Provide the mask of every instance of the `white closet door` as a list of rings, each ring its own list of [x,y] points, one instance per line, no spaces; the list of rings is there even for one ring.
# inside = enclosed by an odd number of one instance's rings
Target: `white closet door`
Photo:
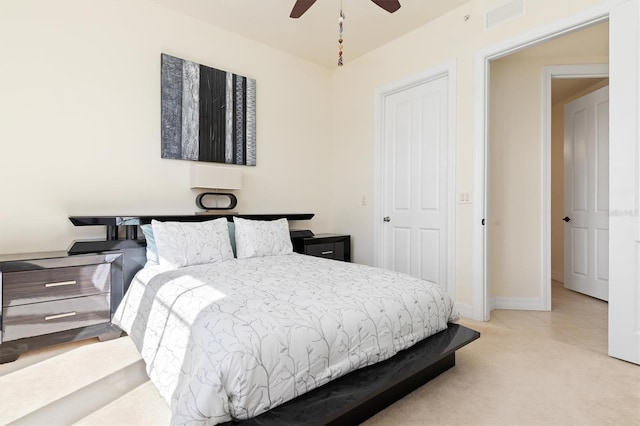
[[[383,195],[384,223],[383,240],[383,267],[435,282],[447,291],[447,186],[448,166],[447,161],[448,119],[448,77],[445,76],[385,97]]]

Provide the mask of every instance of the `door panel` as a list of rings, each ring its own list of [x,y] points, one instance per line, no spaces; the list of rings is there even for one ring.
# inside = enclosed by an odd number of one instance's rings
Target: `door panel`
[[[420,196],[422,210],[429,210],[438,211],[440,207],[440,181],[441,143],[426,143],[420,145],[421,155],[420,171],[422,184],[420,185],[421,197]],[[430,118],[422,121],[422,141],[441,141],[440,129],[440,125],[433,125],[433,123],[441,123],[440,110],[442,102],[441,98],[443,94],[438,91],[427,94],[422,100],[422,107],[423,115]]]
[[[411,238],[411,230],[407,228],[393,227],[393,254],[394,252],[393,262],[390,269],[404,273],[409,274],[411,269],[410,266]]]
[[[596,198],[597,212],[607,214],[609,210],[609,137],[608,133],[609,129],[608,124],[609,122],[609,101],[598,103],[596,112],[598,120],[608,125],[597,126],[597,131],[595,159],[596,163]]]
[[[588,240],[588,230],[585,228],[574,227],[571,230],[573,237],[571,241],[573,253],[573,261],[571,270],[574,275],[583,278],[587,277],[588,254],[587,250]]]
[[[608,275],[609,183],[609,115],[608,86],[566,104],[564,117],[565,123],[565,215],[571,219],[565,223],[565,287],[603,300],[608,300]]]
[[[429,281],[438,282],[440,278],[439,273],[440,254],[439,250],[440,242],[440,231],[436,229],[420,229],[420,272],[419,277]]]
[[[596,229],[596,248],[599,253],[609,253],[609,229]],[[598,256],[596,267],[596,279],[606,281],[608,281],[609,277],[609,267],[608,256]]]
[[[572,153],[573,157],[571,158],[573,169],[573,197],[571,205],[573,207],[571,211],[573,213],[587,211],[587,206],[588,202],[587,197],[588,190],[587,159],[587,140],[586,142],[587,113],[586,109],[581,109],[572,113],[573,130],[573,134],[570,140]]]
[[[410,207],[411,179],[411,141],[413,130],[411,127],[412,119],[412,104],[408,101],[402,101],[396,106],[395,113],[394,139],[395,143],[392,149],[393,167],[391,168],[395,191],[394,192],[394,204],[393,209],[397,211],[408,211]]]

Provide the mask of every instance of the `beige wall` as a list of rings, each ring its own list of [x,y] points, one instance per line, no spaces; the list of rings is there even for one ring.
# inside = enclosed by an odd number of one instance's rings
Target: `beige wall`
[[[258,43],[215,28],[148,1],[80,0],[35,1],[31,0],[0,0],[0,253],[66,249],[74,238],[103,237],[103,229],[74,228],[66,217],[70,215],[151,214],[193,214],[197,191],[189,189],[189,169],[192,162],[160,159],[160,53],[165,53],[257,79],[257,167],[242,167],[245,188],[237,192],[241,212],[315,212],[317,217],[310,224],[298,223],[323,231],[333,231],[327,167],[332,163],[330,121],[330,71]]]
[[[456,192],[471,192],[473,185],[473,117],[475,56],[478,51],[593,6],[606,0],[539,0],[528,2],[525,15],[486,31],[482,22],[486,5],[495,6],[494,2],[473,0],[450,13],[332,72],[319,68],[272,49],[177,14],[146,1],[69,1],[0,0],[0,229],[0,252],[63,249],[75,238],[102,235],[97,231],[74,229],[65,218],[71,214],[160,213],[192,213],[194,192],[188,189],[188,162],[159,159],[159,59],[161,51],[258,79],[258,168],[244,168],[245,188],[238,193],[242,210],[255,212],[312,211],[318,215],[312,224],[313,230],[351,233],[355,262],[373,264],[374,90],[448,62],[456,63]],[[456,212],[456,301],[471,304],[472,204],[458,204]],[[529,288],[523,288],[521,294],[534,294]]]
[[[542,263],[542,114],[542,84],[543,68],[548,65],[602,63],[608,63],[608,56],[556,57],[522,57],[517,54],[492,62],[491,66],[489,159],[488,176],[488,218],[487,225],[488,253],[488,280],[490,284],[490,293],[493,297],[535,299],[541,297]],[[553,211],[552,206],[552,226],[557,225]],[[555,127],[551,132],[557,134],[559,128]]]
[[[495,297],[533,297],[538,294],[541,271],[541,210],[541,105],[542,61],[505,58],[491,63],[490,114],[488,152],[487,217],[487,272],[490,294]]]

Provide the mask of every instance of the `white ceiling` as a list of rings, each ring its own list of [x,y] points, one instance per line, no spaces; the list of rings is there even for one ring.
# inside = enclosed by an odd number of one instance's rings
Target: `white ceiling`
[[[552,79],[552,98],[551,102],[554,106],[557,103],[564,101],[573,96],[605,80],[609,80],[606,78],[572,78],[568,79],[562,78],[560,79]]]
[[[260,42],[331,69],[337,68],[337,59],[338,17],[341,5],[345,15],[344,28],[344,59],[345,63],[358,57],[398,37],[411,31],[467,2],[469,0],[400,0],[401,8],[391,15],[369,0],[319,0],[299,19],[288,18],[295,0],[151,0],[159,4],[227,30]]]

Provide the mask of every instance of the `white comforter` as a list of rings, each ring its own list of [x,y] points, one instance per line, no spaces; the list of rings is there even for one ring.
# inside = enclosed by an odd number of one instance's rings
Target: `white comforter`
[[[210,425],[234,419],[248,419],[351,371],[380,361],[447,327],[447,322],[453,320],[452,301],[437,285],[405,275],[371,267],[295,254],[235,260],[220,263],[193,266],[167,271],[157,266],[144,268],[136,276],[115,315],[115,322],[131,336],[145,360],[149,376],[173,410],[172,424]]]

